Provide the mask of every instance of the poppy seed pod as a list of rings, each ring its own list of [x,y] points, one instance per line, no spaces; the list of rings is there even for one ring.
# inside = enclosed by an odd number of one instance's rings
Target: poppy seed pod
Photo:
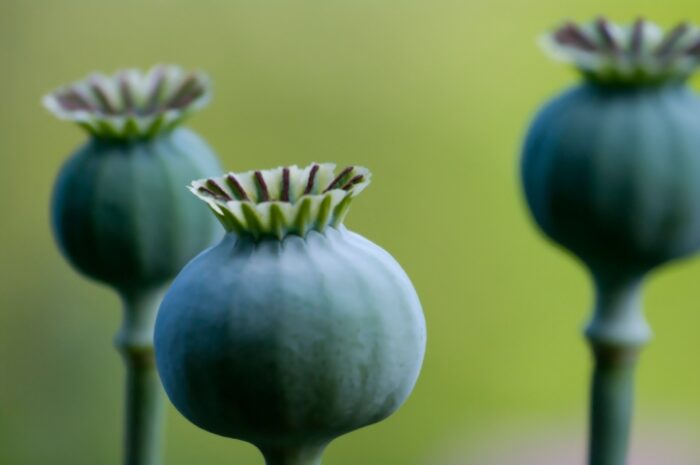
[[[700,35],[685,25],[664,37],[655,26],[647,22],[638,22],[633,27],[621,28],[611,25],[598,31],[601,22],[581,28],[565,27],[551,37],[551,47],[559,54],[573,59],[589,79],[548,103],[535,119],[529,132],[523,153],[522,172],[526,198],[536,221],[550,237],[572,251],[591,267],[602,271],[609,268],[631,273],[643,273],[664,262],[694,252],[700,245],[700,99],[684,82],[700,57],[700,47],[691,48]]]
[[[203,140],[193,132],[180,126],[185,117],[208,102],[210,94],[207,76],[199,72],[187,73],[177,66],[158,66],[146,73],[129,69],[108,77],[98,74],[55,91],[44,98],[44,105],[59,118],[77,123],[91,134],[89,140],[72,155],[61,171],[55,184],[51,214],[56,241],[68,261],[82,273],[115,288],[124,300],[124,320],[115,343],[123,355],[127,366],[127,393],[124,465],[156,465],[160,463],[161,421],[163,407],[162,390],[155,370],[152,341],[155,316],[164,288],[191,258],[214,241],[218,235],[216,222],[200,208],[185,187],[193,177],[212,175],[220,171],[217,157]]]
[[[229,233],[219,244],[202,253],[182,270],[163,300],[156,324],[155,338],[157,366],[166,391],[174,405],[191,422],[212,433],[247,441],[260,448],[269,465],[318,465],[323,449],[333,438],[387,417],[403,403],[415,384],[423,359],[426,338],[424,318],[416,292],[401,267],[386,251],[342,225],[352,199],[370,182],[368,170],[352,166],[334,175],[334,164],[316,164],[303,168],[291,167],[229,175],[193,182],[191,190],[209,205]]]
[[[546,104],[532,123],[522,152],[521,169],[525,196],[535,221],[549,237],[578,256],[590,269],[596,288],[596,303],[586,334],[593,347],[596,364],[593,383],[590,458],[590,465],[621,465],[625,464],[632,403],[633,369],[640,348],[650,339],[650,331],[641,311],[640,300],[641,281],[648,272],[666,262],[695,253],[700,247],[700,97],[685,83],[700,63],[700,30],[685,23],[665,34],[658,26],[643,20],[622,26],[600,19],[581,25],[568,23],[544,38],[544,45],[554,56],[574,64],[584,76],[584,81]]]
[[[58,177],[53,196],[52,217],[56,239],[68,260],[84,274],[106,283],[127,294],[149,287],[164,286],[195,255],[216,239],[216,223],[202,211],[184,188],[192,178],[210,175],[220,171],[217,157],[203,140],[192,131],[179,126],[185,117],[205,104],[209,98],[208,79],[201,73],[186,73],[176,66],[158,66],[145,74],[131,69],[112,76],[95,75],[54,92],[44,99],[45,106],[60,118],[74,121],[86,129],[92,136],[67,162]]]

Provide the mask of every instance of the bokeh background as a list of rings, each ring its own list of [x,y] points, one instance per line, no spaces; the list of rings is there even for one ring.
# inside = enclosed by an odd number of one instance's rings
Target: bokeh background
[[[0,427],[0,463],[10,465],[106,465],[119,463],[123,369],[111,342],[120,320],[120,303],[114,293],[77,275],[55,250],[48,222],[48,206],[53,180],[64,159],[86,138],[79,128],[55,120],[38,103],[44,92],[94,71],[172,62],[208,70],[216,83],[213,103],[189,122],[220,153],[227,169],[241,170],[315,161],[364,164],[374,171],[374,184],[356,201],[347,222],[350,227],[385,247],[403,264],[420,293],[429,325],[429,346],[422,376],[410,401],[391,419],[337,440],[325,456],[327,465],[464,465],[546,463],[529,457],[561,450],[558,465],[581,464],[589,358],[579,333],[591,301],[588,279],[575,261],[546,242],[533,228],[521,200],[517,172],[519,146],[532,113],[546,99],[577,80],[574,72],[545,58],[534,42],[539,33],[564,18],[587,19],[601,12],[623,21],[642,14],[668,25],[682,18],[700,21],[698,0],[486,0],[264,0],[118,1],[0,0]],[[636,454],[648,458],[647,448],[677,452],[694,447],[700,428],[700,260],[691,260],[666,268],[651,278],[644,300],[657,337],[643,356],[639,377]],[[167,465],[263,463],[253,447],[201,432],[169,408]],[[698,463],[695,458],[658,461],[678,465]]]

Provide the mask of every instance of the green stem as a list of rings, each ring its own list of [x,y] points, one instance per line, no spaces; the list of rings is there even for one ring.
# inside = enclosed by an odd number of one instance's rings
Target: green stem
[[[321,465],[321,460],[325,445],[319,446],[308,446],[286,447],[261,447],[260,449],[264,456],[267,465]]]
[[[164,397],[160,381],[156,371],[153,344],[153,328],[157,311],[162,295],[162,290],[139,293],[126,293],[122,295],[124,303],[124,317],[122,326],[116,338],[115,344],[123,356],[127,371],[123,465],[157,465],[161,464],[164,410]]]
[[[589,461],[590,465],[624,465],[626,461],[633,408],[634,388],[634,374],[636,358],[635,350],[622,354],[609,353],[605,351],[600,351],[595,354],[595,366],[593,378],[591,397],[590,454]]]
[[[642,313],[640,296],[641,278],[610,279],[599,275],[595,277],[596,285],[596,303],[592,318],[586,330],[586,335],[591,345],[595,364],[592,383],[591,398],[589,457],[589,465],[626,465],[633,410],[634,388],[634,374],[637,357],[642,346],[646,344],[651,337],[651,333]]]

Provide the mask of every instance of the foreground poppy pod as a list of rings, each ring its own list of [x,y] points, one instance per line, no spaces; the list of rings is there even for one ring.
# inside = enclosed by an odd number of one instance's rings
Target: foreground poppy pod
[[[667,32],[644,20],[620,26],[601,19],[581,25],[568,23],[544,38],[545,45],[556,57],[574,64],[584,76],[584,82],[556,97],[541,110],[530,127],[522,156],[522,174],[525,196],[537,224],[551,239],[573,252],[590,269],[596,289],[595,309],[585,332],[593,348],[595,367],[592,389],[590,465],[625,465],[632,407],[634,366],[640,349],[650,339],[650,330],[641,312],[640,293],[642,280],[650,271],[666,262],[695,253],[700,246],[700,98],[686,83],[700,63],[700,30],[685,23]]]
[[[422,364],[426,340],[425,322],[418,297],[403,269],[386,251],[342,225],[352,199],[369,184],[370,174],[365,168],[349,167],[336,174],[332,164],[314,164],[304,168],[290,167],[228,175],[194,182],[190,189],[210,206],[228,232],[221,243],[199,255],[183,269],[164,298],[156,323],[155,338],[157,366],[166,391],[176,408],[194,424],[213,433],[250,442],[260,449],[269,465],[317,465],[328,442],[340,435],[386,418],[404,402],[414,386]]]
[[[217,157],[197,134],[181,126],[186,117],[207,103],[210,93],[207,76],[200,72],[187,72],[176,66],[156,66],[151,71],[125,70],[110,76],[96,74],[55,91],[44,98],[44,105],[58,117],[78,124],[89,132],[89,138],[67,161],[57,178],[52,201],[52,222],[57,243],[67,260],[82,273],[116,289],[124,302],[124,321],[115,343],[124,356],[128,373],[124,464],[129,465],[157,465],[160,461],[163,395],[155,368],[152,341],[155,316],[164,289],[186,263],[219,237],[218,225],[183,188],[192,178],[220,173]]]

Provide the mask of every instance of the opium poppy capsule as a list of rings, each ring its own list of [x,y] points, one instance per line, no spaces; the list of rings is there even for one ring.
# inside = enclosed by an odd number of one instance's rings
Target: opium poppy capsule
[[[94,75],[49,94],[44,100],[45,105],[60,118],[75,122],[87,130],[91,136],[69,159],[61,171],[54,190],[52,216],[56,238],[67,259],[84,274],[110,285],[123,294],[137,293],[146,287],[159,287],[171,280],[190,259],[214,240],[217,233],[217,224],[199,206],[185,188],[192,178],[210,175],[220,171],[217,157],[201,137],[181,125],[186,117],[207,103],[210,92],[207,76],[198,72],[187,73],[177,66],[158,66],[145,73],[135,70],[124,70],[112,76]]]
[[[426,338],[424,318],[416,291],[404,271],[388,252],[342,225],[351,202],[370,182],[369,170],[351,166],[336,173],[332,164],[314,164],[303,168],[289,167],[227,175],[195,181],[190,189],[209,205],[228,232],[222,241],[190,262],[177,277],[160,307],[155,334],[157,366],[166,391],[176,408],[194,424],[213,433],[250,442],[261,450],[269,465],[310,465],[319,463],[323,449],[335,437],[386,418],[405,401],[416,381],[423,360]]]
[[[127,420],[124,464],[129,465],[157,465],[160,457],[162,394],[154,365],[152,341],[155,315],[163,290],[187,262],[219,237],[216,221],[203,211],[185,187],[192,178],[211,175],[220,171],[216,155],[196,133],[181,126],[186,117],[207,103],[210,96],[209,80],[202,72],[187,72],[176,66],[157,66],[149,71],[127,70],[108,76],[97,74],[57,90],[44,98],[44,105],[59,118],[77,123],[89,132],[89,139],[71,155],[58,176],[52,200],[52,223],[57,242],[66,259],[83,274],[117,289],[124,302],[124,323],[115,340],[128,366]]]
[[[596,303],[586,334],[593,347],[596,363],[592,393],[590,465],[621,465],[625,464],[632,406],[633,367],[639,350],[651,336],[640,306],[641,281],[650,271],[667,262],[695,253],[700,246],[700,98],[686,83],[700,63],[700,30],[685,23],[666,33],[652,23],[641,20],[629,25],[617,25],[601,19],[580,25],[569,22],[544,38],[545,46],[557,57],[573,64],[582,73],[583,81],[547,102],[530,127],[522,154],[521,169],[525,196],[535,221],[549,238],[575,254],[590,269],[596,288]]]

